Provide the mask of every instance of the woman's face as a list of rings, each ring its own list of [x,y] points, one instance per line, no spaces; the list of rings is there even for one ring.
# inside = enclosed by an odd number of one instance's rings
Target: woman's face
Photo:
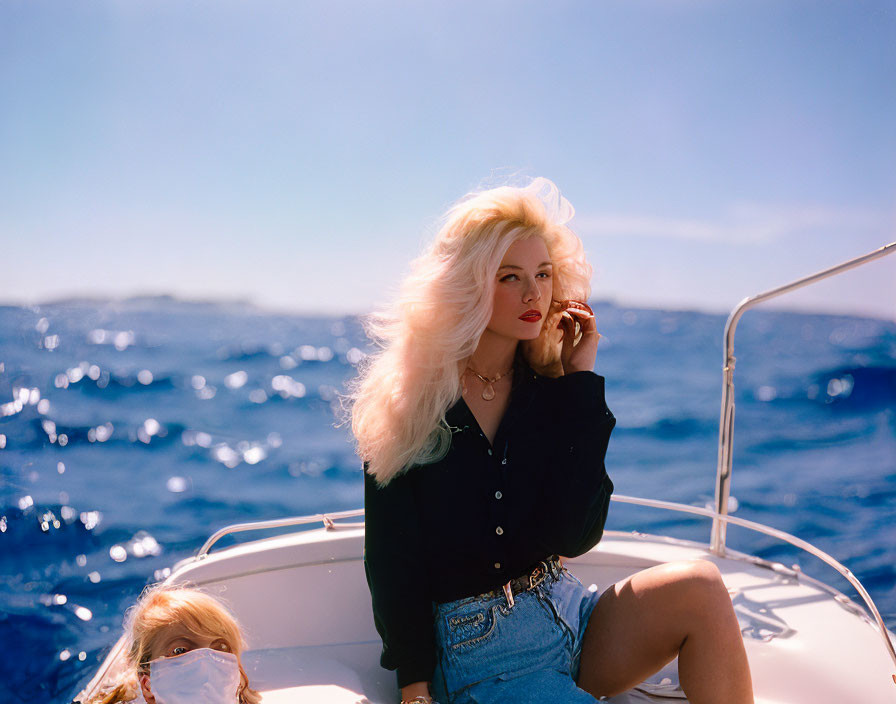
[[[491,333],[517,340],[535,339],[540,333],[552,300],[552,266],[545,242],[538,236],[516,241],[508,249],[497,272],[492,315],[487,328]]]
[[[204,648],[233,653],[239,657],[232,644],[224,638],[205,635],[198,635],[180,623],[174,623],[160,629],[153,640],[151,653],[148,660],[154,660],[161,657],[177,657],[193,650]],[[150,675],[142,674],[138,677],[147,704],[155,704],[155,699],[150,689]]]

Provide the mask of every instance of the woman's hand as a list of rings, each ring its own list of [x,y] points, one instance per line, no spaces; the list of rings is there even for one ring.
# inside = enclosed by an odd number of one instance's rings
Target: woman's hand
[[[563,332],[561,354],[561,359],[564,375],[579,371],[593,371],[600,334],[596,332],[596,318],[585,310],[569,307],[561,318],[559,327]],[[576,321],[581,327],[581,339],[575,344],[576,329]]]

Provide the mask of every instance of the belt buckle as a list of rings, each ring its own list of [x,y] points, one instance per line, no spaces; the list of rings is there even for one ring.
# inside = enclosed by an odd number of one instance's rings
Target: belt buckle
[[[529,574],[529,589],[532,589],[541,584],[545,579],[547,574],[546,565],[543,561]]]
[[[540,563],[545,566],[546,576],[549,575],[554,579],[558,579],[562,573],[566,569],[557,556],[552,556]]]

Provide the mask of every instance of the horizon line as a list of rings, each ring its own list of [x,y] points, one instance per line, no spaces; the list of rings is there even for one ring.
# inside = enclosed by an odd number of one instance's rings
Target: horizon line
[[[347,310],[330,313],[276,303],[259,301],[252,298],[194,297],[168,293],[138,293],[119,296],[82,294],[65,295],[34,301],[0,298],[0,307],[28,308],[79,303],[108,304],[168,300],[176,303],[200,305],[242,306],[270,313],[322,318],[361,317],[381,310],[383,306],[374,306],[366,310]],[[640,302],[605,296],[593,296],[588,299],[589,303],[608,305],[618,309],[644,310],[711,315],[728,315],[737,307],[681,305]],[[833,308],[819,308],[812,306],[789,305],[779,302],[770,302],[759,310],[807,315],[834,316],[879,320],[896,324],[896,312],[889,317],[880,312],[854,309],[850,311]]]

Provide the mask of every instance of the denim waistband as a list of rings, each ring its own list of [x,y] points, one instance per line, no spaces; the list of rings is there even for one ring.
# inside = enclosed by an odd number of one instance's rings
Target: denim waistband
[[[463,603],[478,601],[488,601],[498,599],[506,600],[508,607],[512,608],[514,604],[514,596],[542,585],[547,580],[556,581],[565,569],[561,563],[558,555],[552,555],[537,564],[528,572],[507,582],[500,587],[475,595],[437,604],[438,607],[445,607],[449,605],[459,605]]]

